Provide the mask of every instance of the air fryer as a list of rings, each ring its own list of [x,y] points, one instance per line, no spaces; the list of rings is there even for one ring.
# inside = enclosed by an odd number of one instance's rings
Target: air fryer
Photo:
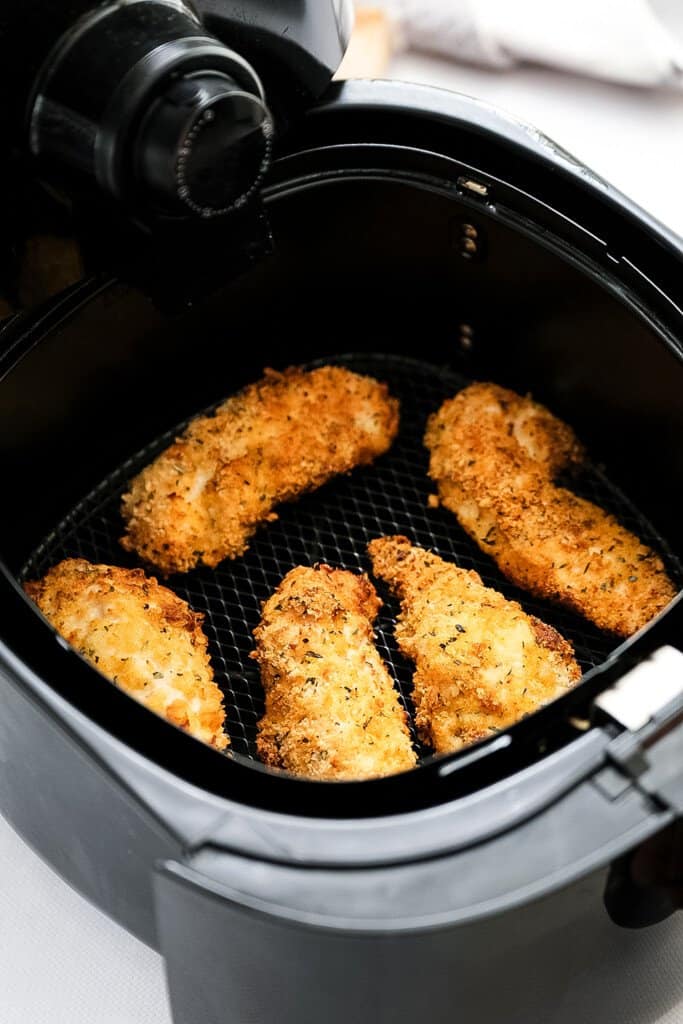
[[[212,287],[192,289],[194,302],[172,309],[160,281],[100,271],[10,322],[1,335],[0,440],[3,473],[0,783],[2,812],[66,880],[164,957],[176,1024],[340,1022],[477,1021],[617,1020],[629,1004],[638,972],[681,952],[673,881],[642,884],[632,868],[639,851],[669,843],[671,862],[680,864],[680,818],[683,801],[683,607],[679,598],[636,637],[620,643],[578,617],[516,591],[443,510],[430,508],[422,435],[427,415],[469,380],[493,380],[539,399],[576,428],[592,461],[571,486],[606,507],[660,552],[680,586],[683,400],[683,314],[679,306],[682,243],[543,137],[470,99],[408,85],[374,82],[336,85],[279,124],[271,167],[233,233],[228,219],[211,226]],[[403,405],[398,444],[375,467],[358,471],[283,509],[279,522],[259,531],[245,558],[168,581],[205,619],[216,677],[225,694],[232,751],[222,756],[143,708],[86,664],[39,616],[20,586],[68,555],[124,565],[136,563],[120,549],[119,498],[128,481],[190,417],[259,377],[264,368],[339,363],[386,380]],[[493,738],[444,758],[423,749],[415,771],[366,782],[317,783],[264,768],[254,754],[255,727],[263,706],[257,670],[248,657],[261,602],[294,565],[319,562],[367,571],[366,542],[397,531],[453,559],[554,625],[573,642],[585,676],[575,690]],[[385,592],[378,642],[409,708],[411,672],[392,641],[396,606]],[[235,255],[256,222],[269,241],[244,261]],[[680,1000],[682,971],[673,969],[657,1008]],[[594,973],[590,1010],[572,980]],[[220,274],[219,233],[228,254]]]

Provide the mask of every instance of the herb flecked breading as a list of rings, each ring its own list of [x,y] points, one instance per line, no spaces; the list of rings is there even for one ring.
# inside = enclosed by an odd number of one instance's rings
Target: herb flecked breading
[[[431,454],[429,474],[436,481],[441,504],[455,514],[461,525],[513,583],[540,597],[563,605],[593,622],[598,628],[627,637],[643,626],[673,599],[676,591],[659,556],[601,508],[553,482],[558,472],[580,462],[584,454],[572,430],[537,402],[493,384],[481,383],[469,386],[445,403],[430,419],[424,441]]]
[[[283,768],[294,774],[322,780],[363,779],[393,774],[413,767],[416,762],[404,709],[374,642],[373,624],[381,603],[369,579],[365,576],[323,565],[312,568],[299,566],[291,571],[263,607],[261,622],[254,632],[257,647],[251,655],[259,664],[266,700],[266,712],[259,725],[257,747],[260,758],[270,766]]]
[[[121,543],[126,550],[133,551],[164,574],[188,571],[200,563],[214,568],[222,559],[238,557],[246,551],[249,540],[261,524],[277,519],[276,506],[315,489],[335,476],[371,462],[389,448],[398,430],[398,404],[382,383],[340,367],[328,366],[306,372],[295,367],[280,373],[267,369],[264,378],[227,400],[213,415],[199,417],[190,424],[183,435],[133,480],[121,506],[127,529]]]
[[[140,570],[93,564],[83,559],[68,559],[53,567],[41,580],[25,584],[25,590],[55,629],[81,654],[104,675],[144,705],[218,750],[224,750],[230,742],[223,729],[225,715],[221,692],[214,680],[208,652],[207,639],[202,629],[203,616],[193,610],[179,597]]]
[[[416,723],[422,739],[440,753],[448,753],[504,729],[573,686],[582,676],[571,645],[549,625],[526,613],[519,604],[484,586],[478,574],[461,568],[415,545],[402,536],[376,538],[368,545],[375,575],[387,582],[402,604],[396,627],[396,639],[402,652],[415,664],[413,700],[416,708]]]

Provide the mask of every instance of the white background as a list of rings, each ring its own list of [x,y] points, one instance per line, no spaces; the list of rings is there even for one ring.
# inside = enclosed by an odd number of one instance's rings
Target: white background
[[[159,957],[125,933],[62,883],[0,819],[0,1024],[171,1024],[165,1000],[162,966]],[[459,67],[425,57],[402,55],[395,61],[394,77],[423,81],[475,95],[533,123],[683,236],[683,94],[650,93],[578,79],[531,68],[503,74]],[[660,1018],[658,1024],[683,1024],[683,1005]],[[661,4],[677,5],[683,15],[683,0],[657,0]]]

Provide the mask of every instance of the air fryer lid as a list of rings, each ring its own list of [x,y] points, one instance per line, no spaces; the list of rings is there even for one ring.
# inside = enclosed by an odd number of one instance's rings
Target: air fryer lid
[[[419,110],[419,89],[409,112],[391,87],[353,87],[311,117],[306,128],[284,148],[266,196],[277,244],[274,256],[229,286],[223,295],[180,318],[168,319],[134,291],[115,284],[85,286],[19,338],[10,363],[26,353],[7,377],[1,436],[15,499],[5,506],[10,569],[17,574],[30,557],[34,573],[78,543],[92,558],[112,536],[109,499],[134,465],[129,463],[35,551],[38,543],[86,493],[134,452],[192,413],[259,375],[264,365],[339,358],[353,337],[357,364],[389,378],[407,404],[406,447],[387,463],[381,502],[361,476],[350,477],[343,501],[335,489],[284,511],[287,536],[263,532],[252,548],[264,571],[249,612],[232,606],[213,636],[234,706],[237,756],[223,759],[131,702],[113,687],[93,687],[93,671],[52,637],[13,587],[6,585],[15,624],[12,641],[23,663],[84,711],[92,721],[168,770],[230,799],[308,815],[374,815],[443,802],[567,752],[559,775],[566,786],[571,762],[595,694],[657,647],[677,636],[674,611],[622,649],[598,647],[583,661],[592,671],[579,689],[498,739],[394,779],[323,786],[267,772],[242,758],[249,753],[245,696],[230,650],[247,644],[259,600],[295,560],[321,557],[358,569],[371,519],[379,529],[413,532],[426,515],[419,419],[463,378],[488,377],[535,393],[575,425],[614,482],[626,490],[655,532],[675,550],[681,539],[668,497],[681,481],[666,434],[680,423],[681,362],[675,339],[680,323],[664,292],[632,273],[636,263],[609,259],[597,231],[643,257],[658,247],[663,286],[677,258],[669,243],[560,158],[537,153],[522,133],[497,136],[482,124],[478,109],[456,99],[446,148],[443,110]],[[476,224],[481,249],[469,259],[460,245],[463,224]],[[437,533],[416,537],[425,544],[448,545],[459,528],[444,520]],[[111,430],[111,396],[119,394],[134,411]],[[183,581],[195,606],[210,593],[211,580]],[[476,552],[444,546],[443,553],[474,560]],[[571,218],[583,205],[594,233]],[[590,492],[608,504],[620,496],[604,490]],[[463,164],[451,153],[464,147],[473,163]],[[349,508],[367,509],[352,526]],[[534,180],[537,199],[519,187]],[[618,338],[620,361],[611,358]]]

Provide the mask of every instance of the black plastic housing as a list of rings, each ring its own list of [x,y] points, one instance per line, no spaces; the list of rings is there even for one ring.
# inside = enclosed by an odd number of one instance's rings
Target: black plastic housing
[[[125,3],[76,0],[55,4],[39,0],[23,0],[0,13],[0,157],[0,206],[5,226],[0,247],[0,294],[15,308],[26,306],[26,293],[57,292],[33,247],[74,253],[89,273],[108,272],[135,282],[168,308],[186,304],[216,288],[215,265],[227,263],[240,270],[270,247],[269,230],[256,195],[270,160],[272,134],[283,131],[324,91],[338,67],[349,38],[352,21],[350,0],[318,0],[314,3],[216,0],[201,6],[179,0],[133,0]],[[255,68],[264,68],[266,96]],[[25,286],[33,276],[40,285]]]
[[[89,282],[5,333],[0,385],[0,462],[9,493],[2,506],[3,632],[0,650],[0,804],[19,830],[79,889],[165,955],[177,1024],[341,1022],[408,1023],[429,998],[430,1019],[447,1024],[456,1004],[463,1020],[567,1021],[571,1006],[557,1001],[567,963],[578,974],[600,957],[604,983],[591,1010],[603,1022],[615,1020],[614,980],[625,957],[646,958],[643,940],[613,924],[602,902],[610,865],[675,820],[675,808],[617,767],[611,751],[619,729],[604,721],[581,732],[570,720],[590,718],[594,697],[662,645],[683,645],[683,606],[680,600],[585,679],[576,691],[510,730],[505,744],[485,744],[389,780],[334,785],[300,782],[223,758],[150,714],[95,673],[50,632],[21,594],[13,577],[31,550],[61,514],[127,455],[182,417],[259,375],[264,364],[280,366],[353,348],[409,353],[532,392],[568,419],[676,551],[681,551],[683,315],[677,303],[683,256],[682,244],[539,135],[467,99],[411,87],[372,82],[335,89],[282,144],[264,197],[275,240],[274,254],[187,314],[167,318],[146,298],[117,282]],[[674,707],[666,748],[655,742],[645,757],[664,759],[670,774],[683,740]],[[671,954],[678,934],[674,920],[660,924],[652,944],[660,958]],[[482,249],[469,259],[460,243],[463,223],[476,225]],[[530,962],[538,965],[534,988],[518,980]],[[116,416],[111,396],[125,396],[126,417]],[[658,1000],[681,998],[680,979],[672,978],[671,992]]]
[[[284,115],[291,105],[298,108],[323,94],[341,61],[352,29],[352,5],[346,0],[316,0],[312,3],[295,0],[201,0],[185,5],[196,11],[210,32],[254,62],[257,72],[275,93],[275,109]],[[10,140],[16,144],[21,137],[29,99],[35,80],[58,39],[84,16],[104,5],[97,0],[22,0],[18,3],[4,5],[0,18],[0,47],[4,56],[0,68],[0,122],[3,126],[4,146]]]
[[[38,159],[40,172],[84,195],[97,190],[143,220],[154,221],[154,214],[218,216],[247,201],[267,170],[273,128],[259,78],[246,60],[211,36],[189,8],[162,0],[138,0],[132,4],[100,6],[57,41],[35,83],[27,112],[30,151]],[[215,179],[209,196],[201,180],[207,176],[206,148]],[[247,146],[242,135],[260,142]]]

